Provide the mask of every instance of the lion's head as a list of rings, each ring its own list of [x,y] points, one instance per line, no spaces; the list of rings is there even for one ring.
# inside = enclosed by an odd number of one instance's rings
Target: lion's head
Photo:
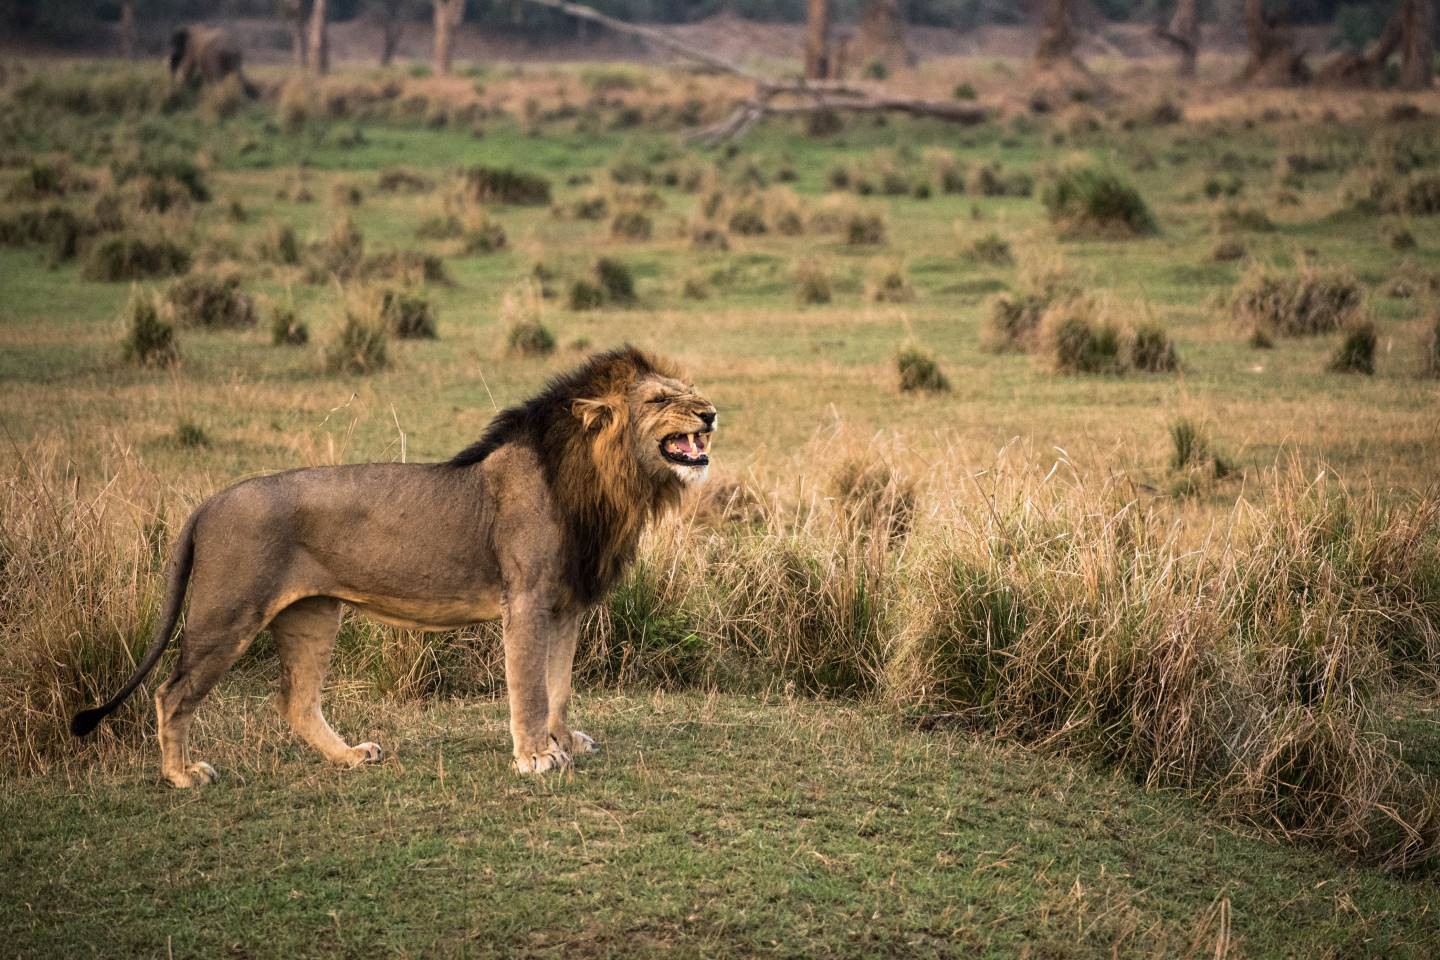
[[[594,355],[578,368],[553,379],[539,395],[494,417],[481,440],[455,457],[450,465],[462,467],[478,463],[506,443],[522,443],[537,452],[547,482],[565,521],[570,579],[582,600],[593,601],[615,580],[632,557],[645,522],[677,502],[683,486],[704,480],[708,472],[711,441],[717,422],[716,409],[672,363],[628,346]]]

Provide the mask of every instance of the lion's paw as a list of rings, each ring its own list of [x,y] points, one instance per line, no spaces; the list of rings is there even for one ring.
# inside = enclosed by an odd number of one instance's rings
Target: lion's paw
[[[550,737],[548,746],[545,751],[538,753],[520,754],[515,757],[514,764],[516,770],[521,773],[544,773],[549,771],[570,769],[573,765],[573,761],[569,753],[562,749],[554,737]]]
[[[219,776],[216,770],[206,762],[197,762],[191,764],[182,772],[167,775],[167,779],[173,787],[182,789],[207,785],[218,780]]]
[[[571,750],[572,754],[581,754],[599,752],[599,746],[594,739],[582,731],[578,730],[570,730]]]
[[[373,763],[378,763],[383,759],[384,753],[380,745],[373,742],[363,742],[351,748],[353,758],[350,765],[353,767]]]

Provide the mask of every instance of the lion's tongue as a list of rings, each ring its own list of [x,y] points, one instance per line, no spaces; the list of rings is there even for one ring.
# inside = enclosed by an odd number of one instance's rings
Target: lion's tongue
[[[672,453],[682,454],[692,460],[699,457],[701,450],[696,443],[693,435],[685,435],[669,441],[668,446]]]

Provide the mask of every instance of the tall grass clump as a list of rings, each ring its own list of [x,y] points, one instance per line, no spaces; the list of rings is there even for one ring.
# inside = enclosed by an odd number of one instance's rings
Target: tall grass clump
[[[156,292],[137,288],[132,289],[125,311],[127,331],[123,344],[123,355],[125,360],[142,366],[162,368],[170,366],[180,358],[174,325],[167,317],[167,307]]]
[[[829,274],[822,263],[811,258],[799,262],[796,266],[794,276],[796,298],[799,303],[807,305],[827,304],[831,301],[832,293]]]
[[[999,293],[990,302],[981,332],[982,347],[993,352],[1029,352],[1040,347],[1040,332],[1042,319],[1051,307],[1069,302],[1080,296],[1083,288],[1080,282],[1061,265],[1053,263],[1033,266],[1025,271],[1019,291]]]
[[[902,349],[896,358],[896,365],[899,378],[899,386],[902,392],[922,391],[931,393],[948,392],[952,386],[932,354],[912,345]]]
[[[82,269],[82,276],[89,280],[110,282],[167,277],[185,273],[191,266],[191,257],[188,251],[168,239],[143,237],[127,234],[114,234],[100,239],[92,244]]]
[[[380,371],[388,365],[388,343],[389,335],[386,320],[378,308],[378,303],[363,302],[352,297],[352,302],[346,304],[341,325],[325,348],[324,355],[325,369],[330,373],[354,375],[366,375]]]
[[[1124,372],[1126,366],[1122,351],[1123,342],[1120,328],[1107,318],[1096,304],[1087,297],[1055,306],[1047,311],[1043,323],[1042,337],[1048,348],[1056,372],[1071,374],[1116,374]]]
[[[270,323],[271,343],[276,346],[301,346],[309,343],[309,328],[299,316],[292,303],[274,304],[270,314]]]
[[[1208,469],[1218,480],[1233,472],[1233,467],[1225,457],[1215,451],[1210,440],[1199,424],[1186,416],[1173,421],[1169,429],[1172,447],[1170,469],[1177,472],[1185,472],[1201,468]]]
[[[545,206],[551,203],[551,186],[548,180],[539,176],[508,168],[500,168],[477,165],[466,170],[462,176],[462,189],[467,198],[473,202],[533,206]]]
[[[1440,378],[1440,310],[1432,313],[1428,321],[1428,326],[1423,336],[1421,347],[1421,360],[1419,372],[1422,378],[1433,379]]]
[[[239,329],[254,326],[257,321],[256,313],[252,299],[240,289],[239,277],[232,276],[220,276],[210,273],[194,273],[180,279],[168,289],[165,296],[178,323],[183,326],[217,329]]]
[[[1155,322],[1145,322],[1135,328],[1130,346],[1130,363],[1135,369],[1146,372],[1173,372],[1179,368],[1178,354],[1173,342],[1165,328]]]
[[[1051,221],[1064,236],[1139,236],[1157,232],[1158,226],[1150,209],[1138,192],[1115,173],[1095,166],[1073,165],[1061,170],[1044,188],[1041,199]]]
[[[1364,319],[1353,323],[1346,329],[1344,338],[1330,358],[1326,368],[1328,372],[1374,375],[1374,359],[1377,337],[1376,327],[1372,319]]]
[[[1231,296],[1231,311],[1235,319],[1247,328],[1285,336],[1308,336],[1334,332],[1359,315],[1364,303],[1363,287],[1348,270],[1324,268],[1303,264],[1291,272],[1256,263],[1239,281]]]
[[[379,311],[387,330],[398,339],[434,339],[438,337],[437,312],[429,297],[422,291],[386,288],[379,291]]]

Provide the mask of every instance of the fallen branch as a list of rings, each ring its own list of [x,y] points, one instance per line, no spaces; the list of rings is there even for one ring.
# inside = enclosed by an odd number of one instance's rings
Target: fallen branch
[[[754,73],[729,60],[680,40],[663,31],[618,20],[587,6],[567,0],[524,0],[530,3],[601,25],[618,33],[636,37],[647,43],[671,51],[714,70],[753,81],[757,91],[723,121],[691,134],[688,138],[713,146],[739,138],[766,116],[801,115],[840,111],[861,112],[899,112],[971,125],[983,122],[991,116],[991,110],[976,105],[894,96],[879,88],[836,81],[778,82]],[[773,100],[791,98],[808,102],[775,104]]]

